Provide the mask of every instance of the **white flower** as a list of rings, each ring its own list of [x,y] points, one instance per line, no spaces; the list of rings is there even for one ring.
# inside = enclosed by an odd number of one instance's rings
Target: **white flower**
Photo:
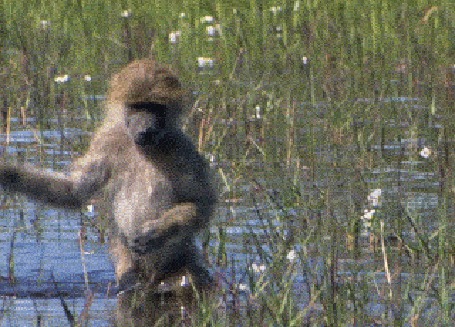
[[[260,273],[265,271],[266,270],[266,266],[263,264],[259,264],[259,265],[255,263],[253,263],[252,266],[253,271],[257,273]]]
[[[46,29],[50,27],[51,23],[50,21],[46,20],[42,20],[41,19],[40,24],[43,29]]]
[[[186,17],[186,13],[182,12],[179,14],[179,18],[183,19],[184,18]]]
[[[205,17],[201,17],[200,20],[201,23],[213,23],[214,21],[214,17],[212,16],[203,16]]]
[[[259,119],[261,118],[261,108],[258,104],[255,108],[256,118]]]
[[[198,57],[198,64],[199,68],[213,68],[214,66],[214,59],[207,57]]]
[[[173,44],[179,43],[178,42],[179,40],[181,35],[181,31],[175,31],[170,33],[169,34],[169,42]]]
[[[130,17],[131,15],[131,11],[129,10],[123,10],[121,14],[121,17],[126,18]]]
[[[302,61],[304,65],[308,64],[308,59],[305,55],[303,58],[302,56]]]
[[[65,74],[65,75],[58,76],[54,78],[54,81],[57,83],[64,83],[69,81],[69,75]]]
[[[211,25],[206,27],[206,31],[208,35],[208,36],[212,37],[216,36],[217,32],[217,30],[213,25],[212,27]]]
[[[241,291],[248,291],[249,289],[249,288],[246,284],[242,283],[241,282],[238,286],[238,289]]]
[[[430,157],[432,153],[431,149],[427,147],[424,147],[420,152],[420,156],[426,159]]]
[[[375,211],[375,209],[370,210],[366,209],[365,208],[364,215],[360,217],[362,218],[360,219],[365,220],[371,220],[373,218]]]
[[[273,6],[272,8],[271,6],[269,10],[275,15],[279,12],[283,11],[282,10],[282,7],[280,6]]]
[[[87,74],[85,75],[84,76],[84,80],[88,82],[90,82],[92,78],[91,77],[91,76]]]
[[[371,191],[367,198],[368,203],[372,206],[375,207],[380,206],[381,204],[382,189],[375,189]]]
[[[296,258],[297,257],[296,254],[295,250],[291,250],[291,252],[290,250],[286,257],[290,262],[293,262]]]

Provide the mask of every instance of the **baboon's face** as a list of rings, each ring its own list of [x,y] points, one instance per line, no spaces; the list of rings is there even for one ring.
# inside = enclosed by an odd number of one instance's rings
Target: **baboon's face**
[[[133,62],[111,78],[107,101],[108,110],[107,115],[112,115],[116,118],[122,117],[126,113],[126,124],[134,136],[138,131],[143,131],[147,128],[160,129],[177,127],[184,110],[189,108],[183,103],[186,102],[187,93],[182,86],[177,76],[168,69],[159,66],[152,60],[144,59]]]
[[[148,153],[153,152],[167,153],[169,151],[176,148],[176,145],[174,141],[176,131],[167,114],[169,111],[165,105],[153,103],[138,103],[128,108],[127,119],[127,123],[128,129],[136,144]]]
[[[147,131],[151,132],[158,133],[168,128],[167,123],[166,116],[167,108],[165,105],[154,103],[136,103],[131,105],[127,109],[127,119],[126,123],[129,131],[131,135],[136,141],[140,134]]]
[[[181,116],[187,108],[184,104],[187,94],[180,83],[176,75],[169,70],[159,66],[154,61],[145,59],[131,63],[112,78],[108,95],[108,105],[111,109],[107,114],[115,117],[114,121],[120,117],[124,117],[127,129],[137,145],[145,145],[157,147],[159,142],[162,147],[164,143],[160,141],[170,132],[174,132],[179,128]],[[156,149],[149,148],[146,150],[151,151]]]

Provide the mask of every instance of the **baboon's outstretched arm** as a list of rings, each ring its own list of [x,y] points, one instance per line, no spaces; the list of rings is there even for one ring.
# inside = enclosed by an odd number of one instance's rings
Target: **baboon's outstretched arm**
[[[78,209],[95,194],[106,181],[108,172],[106,168],[96,162],[92,162],[80,168],[69,176],[59,173],[46,171],[27,166],[4,164],[0,164],[0,184],[6,189],[12,191],[21,193],[39,201],[61,207]]]

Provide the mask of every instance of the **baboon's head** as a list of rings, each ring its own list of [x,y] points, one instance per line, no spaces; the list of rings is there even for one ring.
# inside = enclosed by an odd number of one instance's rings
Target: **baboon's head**
[[[172,128],[176,126],[180,123],[180,119],[186,106],[187,94],[176,75],[168,69],[161,66],[151,59],[143,59],[134,61],[121,70],[121,71],[112,77],[108,93],[107,104],[108,111],[107,115],[115,116],[115,119],[125,119],[129,130],[134,137],[139,133],[149,129],[155,129],[159,130]]]

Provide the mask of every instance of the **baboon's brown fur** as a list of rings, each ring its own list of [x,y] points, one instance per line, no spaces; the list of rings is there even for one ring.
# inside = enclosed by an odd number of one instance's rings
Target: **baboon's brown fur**
[[[194,242],[195,233],[208,225],[216,200],[216,194],[207,163],[197,151],[190,139],[180,129],[180,119],[186,107],[187,95],[175,74],[150,59],[133,61],[112,78],[106,102],[106,118],[94,134],[88,151],[83,157],[73,163],[70,175],[51,173],[27,166],[0,164],[0,184],[12,191],[23,193],[37,200],[65,208],[79,208],[90,199],[96,197],[101,198],[100,207],[109,219],[110,247],[120,288],[126,291],[139,283],[154,287],[169,275],[186,271],[190,274],[195,285],[201,288],[210,283],[210,276],[202,261],[202,257]]]

